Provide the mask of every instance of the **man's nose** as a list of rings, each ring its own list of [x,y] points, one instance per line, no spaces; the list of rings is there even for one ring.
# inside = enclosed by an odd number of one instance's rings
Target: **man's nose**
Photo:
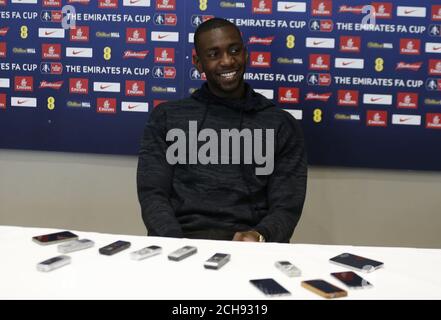
[[[234,57],[227,52],[225,52],[221,57],[221,62],[220,60],[221,65],[225,65],[226,66],[230,65],[234,63]]]

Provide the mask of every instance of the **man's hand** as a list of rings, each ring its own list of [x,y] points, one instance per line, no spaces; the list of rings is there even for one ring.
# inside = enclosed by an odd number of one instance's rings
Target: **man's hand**
[[[256,231],[246,231],[242,232],[236,232],[233,238],[233,241],[238,241],[255,242],[259,242],[259,240],[260,234]]]

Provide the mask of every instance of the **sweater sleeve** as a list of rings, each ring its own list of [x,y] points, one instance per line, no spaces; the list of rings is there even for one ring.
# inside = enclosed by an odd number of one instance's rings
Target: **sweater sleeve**
[[[166,143],[166,113],[162,106],[158,106],[152,112],[146,125],[139,154],[137,173],[137,191],[142,213],[142,217],[145,224],[150,235],[170,237],[182,237],[182,229],[177,219],[173,208],[170,202],[170,196],[172,188],[173,174],[173,166],[168,163],[166,157],[167,144]]]
[[[269,212],[254,229],[260,233],[265,237],[266,241],[273,242],[289,242],[302,213],[306,193],[307,175],[307,162],[303,132],[299,124],[290,114],[286,114],[284,122],[278,132],[277,137],[274,164],[274,170],[272,174],[269,178],[267,192]]]

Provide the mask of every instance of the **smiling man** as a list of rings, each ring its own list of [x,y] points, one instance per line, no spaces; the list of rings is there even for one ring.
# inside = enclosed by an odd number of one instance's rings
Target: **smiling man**
[[[243,79],[248,57],[239,29],[229,21],[219,18],[214,18],[203,23],[197,28],[194,38],[196,53],[192,60],[200,74],[205,73],[207,81],[188,98],[161,104],[152,111],[145,129],[139,156],[137,179],[138,194],[144,222],[149,235],[223,240],[288,242],[300,218],[306,194],[307,166],[303,135],[299,123],[288,113],[276,107],[273,102],[254,91]]]

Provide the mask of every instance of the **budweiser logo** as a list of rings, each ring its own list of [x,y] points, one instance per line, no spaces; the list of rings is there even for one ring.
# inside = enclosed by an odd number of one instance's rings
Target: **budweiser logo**
[[[149,52],[148,50],[142,51],[135,51],[127,50],[129,51],[125,51],[124,54],[123,58],[125,59],[130,58],[144,59],[147,55]]]
[[[404,69],[408,70],[417,71],[421,68],[423,63],[421,62],[415,63],[411,63],[399,62],[397,65],[396,70],[400,70]]]
[[[39,88],[41,89],[46,88],[56,89],[56,90],[60,89],[63,84],[63,81],[52,82],[42,81],[41,80]]]
[[[0,36],[5,36],[7,33],[9,29],[9,27],[2,27],[4,28],[0,28]]]
[[[273,36],[271,37],[261,38],[253,36],[249,38],[249,40],[248,44],[258,44],[267,45],[271,45],[275,37]]]
[[[325,102],[329,100],[329,99],[332,95],[332,93],[317,94],[315,93],[308,93],[306,97],[306,100],[314,100],[325,101]]]
[[[354,13],[361,14],[363,9],[363,6],[357,6],[351,7],[353,6],[342,5],[344,6],[340,6],[339,11],[339,12],[344,13]]]

